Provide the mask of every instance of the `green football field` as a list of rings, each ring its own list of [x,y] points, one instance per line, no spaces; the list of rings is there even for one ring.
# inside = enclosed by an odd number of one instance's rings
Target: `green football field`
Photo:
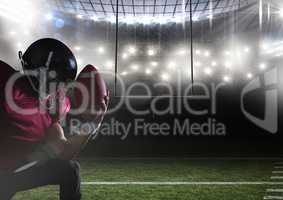
[[[88,200],[97,199],[122,200],[140,200],[144,199],[161,200],[171,199],[178,200],[185,200],[189,199],[200,200],[213,199],[217,200],[222,199],[241,199],[245,200],[260,199],[283,199],[283,164],[280,160],[264,159],[240,159],[218,158],[209,159],[171,158],[117,158],[97,159],[85,158],[80,161],[81,165],[83,199]],[[54,186],[48,186],[19,193],[12,199],[16,200],[25,199],[34,200],[51,200],[58,199],[58,187]]]

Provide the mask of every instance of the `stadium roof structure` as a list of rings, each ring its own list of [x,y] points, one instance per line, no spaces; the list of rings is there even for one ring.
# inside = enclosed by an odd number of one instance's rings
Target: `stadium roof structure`
[[[192,9],[192,19],[197,20],[233,11],[252,5],[257,1],[255,0],[51,0],[51,7],[57,11],[79,15],[81,18],[86,17],[91,17],[94,19],[103,19],[111,21],[115,18],[117,9],[117,1],[118,3],[118,14],[120,18],[124,18],[130,21],[133,19],[142,19],[149,18],[154,21],[158,20],[166,22],[166,20],[175,19],[176,22],[180,18],[188,20]]]

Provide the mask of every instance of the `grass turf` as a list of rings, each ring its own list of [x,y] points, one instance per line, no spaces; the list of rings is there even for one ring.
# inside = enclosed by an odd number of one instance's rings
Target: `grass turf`
[[[141,159],[132,159],[81,159],[82,177],[82,182],[95,181],[270,181],[271,171],[273,167],[273,162],[268,160],[201,160],[173,159]],[[127,199],[140,200],[144,199],[159,200],[173,199],[179,200],[192,199],[196,200],[201,199],[238,199],[249,200],[262,199],[268,186],[263,185],[219,186],[199,186],[185,185],[171,186],[127,185],[84,185],[82,188],[84,200],[100,199],[113,200]],[[50,200],[58,199],[58,187],[54,186],[49,186],[18,193],[12,200],[23,200],[27,199],[32,200]]]

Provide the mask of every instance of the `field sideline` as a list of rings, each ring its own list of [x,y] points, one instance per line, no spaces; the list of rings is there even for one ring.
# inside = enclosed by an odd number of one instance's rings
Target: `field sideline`
[[[283,198],[283,178],[272,179],[271,176],[280,177],[280,173],[276,175],[272,172],[278,172],[283,165],[280,158],[180,158],[112,158],[102,159],[84,158],[80,160],[82,171],[82,188],[84,200],[100,199],[113,200],[131,199],[136,200],[148,199],[157,200],[172,199],[181,200],[194,199],[198,200],[213,199],[241,199],[245,200],[268,199],[279,199],[281,192]],[[12,200],[51,200],[58,199],[58,187],[54,186],[49,186],[19,193]]]

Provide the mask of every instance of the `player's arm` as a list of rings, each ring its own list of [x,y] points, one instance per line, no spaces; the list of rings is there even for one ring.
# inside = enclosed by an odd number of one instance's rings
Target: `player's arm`
[[[47,135],[46,144],[50,150],[51,151],[52,151],[54,155],[61,159],[65,159],[68,160],[74,158],[80,151],[83,145],[86,143],[90,136],[85,134],[83,134],[77,135],[67,139],[64,134],[64,130],[63,129],[59,123],[54,123],[47,131]]]
[[[61,123],[54,123],[47,131],[47,135],[46,144],[56,157],[58,157],[62,159],[66,159],[68,160],[74,158],[87,143],[93,134],[96,134],[97,129],[93,133],[83,132],[83,130],[77,135],[71,137],[67,139],[65,136],[64,131],[60,124]],[[95,116],[93,114],[85,112],[79,116],[85,120],[93,122],[98,125],[97,128],[100,128],[99,127],[100,122],[101,123],[105,114],[107,110],[109,99],[108,94],[102,102],[101,102],[99,110]]]

